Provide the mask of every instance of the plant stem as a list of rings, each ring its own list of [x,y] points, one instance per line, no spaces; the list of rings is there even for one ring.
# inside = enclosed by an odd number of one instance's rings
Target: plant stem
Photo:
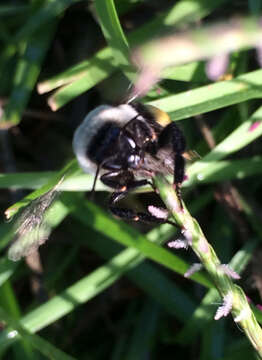
[[[232,307],[231,311],[235,322],[240,325],[253,346],[262,360],[262,330],[257,321],[248,303],[246,296],[241,288],[234,284],[230,276],[225,273],[220,261],[211,245],[209,244],[198,223],[191,215],[183,202],[183,209],[181,209],[179,200],[175,191],[173,188],[161,174],[155,177],[154,182],[162,199],[172,215],[177,224],[182,228],[183,234],[197,256],[209,274],[215,286],[224,300],[226,297],[231,296],[232,300]]]

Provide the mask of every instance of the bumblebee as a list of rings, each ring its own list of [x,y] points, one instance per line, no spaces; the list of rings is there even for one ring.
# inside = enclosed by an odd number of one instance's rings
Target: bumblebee
[[[95,175],[93,190],[98,176],[104,184],[114,189],[109,200],[109,210],[118,217],[129,220],[140,220],[144,222],[164,222],[164,220],[149,213],[139,213],[132,210],[119,207],[115,204],[132,190],[148,184],[153,185],[150,180],[156,173],[173,174],[173,182],[181,204],[180,188],[184,178],[185,161],[184,156],[186,145],[183,133],[174,122],[172,122],[168,114],[153,106],[139,103],[130,103],[116,106],[102,105],[90,112],[76,130],[73,139],[73,148],[80,166],[86,172]]]

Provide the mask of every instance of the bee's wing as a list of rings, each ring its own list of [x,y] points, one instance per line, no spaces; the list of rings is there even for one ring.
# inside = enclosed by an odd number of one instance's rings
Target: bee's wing
[[[183,153],[183,157],[187,160],[192,161],[196,161],[196,160],[201,158],[201,156],[194,150],[189,150]]]

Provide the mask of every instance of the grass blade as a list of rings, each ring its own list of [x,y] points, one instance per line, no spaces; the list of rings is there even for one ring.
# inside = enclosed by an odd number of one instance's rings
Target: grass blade
[[[31,193],[20,201],[16,203],[7,209],[5,212],[7,219],[9,219],[17,213],[20,208],[24,207],[30,203],[31,201],[36,199],[49,191],[51,191],[61,180],[62,179],[64,180],[70,177],[74,173],[79,171],[79,168],[76,160],[73,160],[67,164],[62,170],[54,175],[55,176],[50,179],[50,181],[40,188]]]
[[[111,218],[100,208],[94,204],[86,201],[84,202],[73,194],[65,193],[63,197],[63,202],[72,210],[72,215],[85,224],[93,228],[100,233],[118,242],[122,245],[138,249],[143,255],[152,259],[174,271],[180,274],[184,274],[188,268],[185,262],[169,251],[149,241],[141,234],[136,230],[125,223],[115,219]],[[210,287],[211,285],[207,277],[203,274],[198,273],[192,276],[193,279],[206,286]]]
[[[3,258],[0,258],[0,286],[2,286],[13,274],[16,269],[18,264],[14,262],[9,260],[5,257],[1,257]]]
[[[250,99],[262,97],[262,70],[258,70],[239,76],[232,80],[218,82],[201,87],[178,94],[169,96],[158,100],[152,101],[151,104],[169,113],[173,120],[179,120],[190,117],[195,115],[202,114],[231,105],[245,101]]]
[[[16,125],[20,122],[23,110],[25,109],[32,91],[34,87],[41,69],[41,65],[55,30],[55,23],[50,24],[47,29],[39,31],[25,44],[25,49],[20,58],[17,65],[14,82],[16,83],[8,103],[5,108],[4,113],[1,119],[0,127],[5,128]]]
[[[4,311],[4,309],[0,308],[0,316],[1,320],[3,320],[13,329],[11,333],[13,337],[21,338],[26,341],[41,353],[48,358],[51,358],[55,360],[74,360],[75,358],[61,351],[61,350],[54,346],[49,342],[37,335],[33,335],[22,326],[19,321],[13,318]],[[7,345],[5,343],[4,347]],[[3,351],[3,348],[0,349]]]
[[[205,168],[201,173],[202,176],[191,178],[184,182],[183,187],[189,187],[199,183],[206,183],[217,182],[225,180],[240,179],[244,179],[249,176],[253,176],[262,172],[262,156],[254,156],[254,157],[238,160],[216,161],[210,162],[208,167]],[[54,177],[58,176],[58,172],[30,172],[26,173],[20,173],[0,174],[0,188],[5,189],[37,189],[45,185]],[[91,191],[94,179],[92,175],[86,174],[80,170],[62,182],[59,188],[62,191]],[[108,191],[109,189],[98,180],[96,187],[96,191]]]
[[[50,91],[58,87],[63,86],[48,98],[49,104],[53,110],[57,110],[73,99],[89,89],[112,74],[116,69],[116,65],[113,58],[111,48],[107,47],[98,52],[90,59],[73,66],[64,72],[50,79],[43,82],[38,85],[38,91],[42,93]],[[128,38],[133,46],[137,41],[144,42],[152,38],[152,36],[158,34],[162,26],[178,25],[184,25],[184,21],[198,21],[201,17],[206,15],[226,1],[224,0],[217,0],[207,5],[205,0],[189,3],[185,0],[181,0],[172,9],[158,16],[151,21],[131,33]],[[108,32],[106,28],[109,13],[104,14],[103,2],[98,3],[100,15],[105,18],[105,32],[112,35],[116,44],[120,43],[122,54],[119,59],[123,64],[127,63],[130,68],[129,62],[126,57],[129,53],[127,41],[120,26],[112,3],[104,2],[111,8],[110,13],[113,13],[115,28],[111,29],[110,23]],[[188,66],[166,71],[179,80],[191,81],[193,72],[196,82],[196,77],[195,67]],[[202,79],[204,72],[200,71],[197,75]]]
[[[130,67],[129,58],[129,47],[128,42],[125,36],[120,23],[115,7],[113,0],[95,0],[95,5],[99,20],[102,31],[110,47],[111,47],[115,62],[115,65],[120,67],[126,74],[133,75],[128,71],[128,67]]]
[[[202,171],[206,169],[210,163],[221,159],[241,149],[262,135],[262,128],[261,124],[262,118],[262,107],[260,107],[250,118],[243,123],[221,142],[204,157],[199,161],[192,165],[188,170],[188,176],[190,177],[190,181],[194,181],[194,178],[198,177],[200,180],[202,177]]]

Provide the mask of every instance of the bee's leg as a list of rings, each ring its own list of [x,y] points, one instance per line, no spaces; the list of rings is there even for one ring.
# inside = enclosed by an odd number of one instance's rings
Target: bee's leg
[[[181,189],[181,185],[184,179],[185,169],[185,161],[183,156],[186,146],[185,138],[181,130],[177,126],[173,121],[163,129],[159,136],[158,146],[160,148],[168,146],[170,142],[174,153],[174,183],[176,192],[182,209]]]
[[[174,173],[175,171],[174,177],[174,181],[175,189],[178,199],[179,200],[181,209],[183,208],[181,193],[181,186],[184,179],[184,175],[185,161],[182,155],[181,154],[179,155],[175,155],[174,166]]]
[[[138,187],[144,186],[149,184],[152,185],[149,181],[145,179],[143,180],[135,180],[132,172],[125,170],[121,170],[117,171],[111,171],[101,176],[100,180],[106,185],[120,192],[127,192],[134,189]]]
[[[166,223],[170,223],[166,218],[160,218],[150,214],[151,213],[137,212],[131,209],[123,208],[116,206],[116,203],[128,195],[129,191],[139,187],[144,186],[148,184],[153,185],[147,180],[135,180],[132,172],[127,171],[120,170],[122,171],[115,171],[109,172],[105,174],[101,177],[101,181],[105,184],[117,190],[117,191],[112,193],[109,200],[109,209],[113,215],[125,220],[141,221],[147,223],[155,223],[159,224]]]
[[[114,192],[111,196],[109,202],[109,208],[112,214],[120,218],[125,220],[140,221],[146,223],[154,223],[158,224],[169,223],[173,225],[175,225],[176,224],[170,222],[165,218],[159,218],[150,214],[150,213],[141,212],[137,212],[131,209],[125,208],[121,208],[116,206],[115,203],[120,200],[127,196],[128,192]]]

